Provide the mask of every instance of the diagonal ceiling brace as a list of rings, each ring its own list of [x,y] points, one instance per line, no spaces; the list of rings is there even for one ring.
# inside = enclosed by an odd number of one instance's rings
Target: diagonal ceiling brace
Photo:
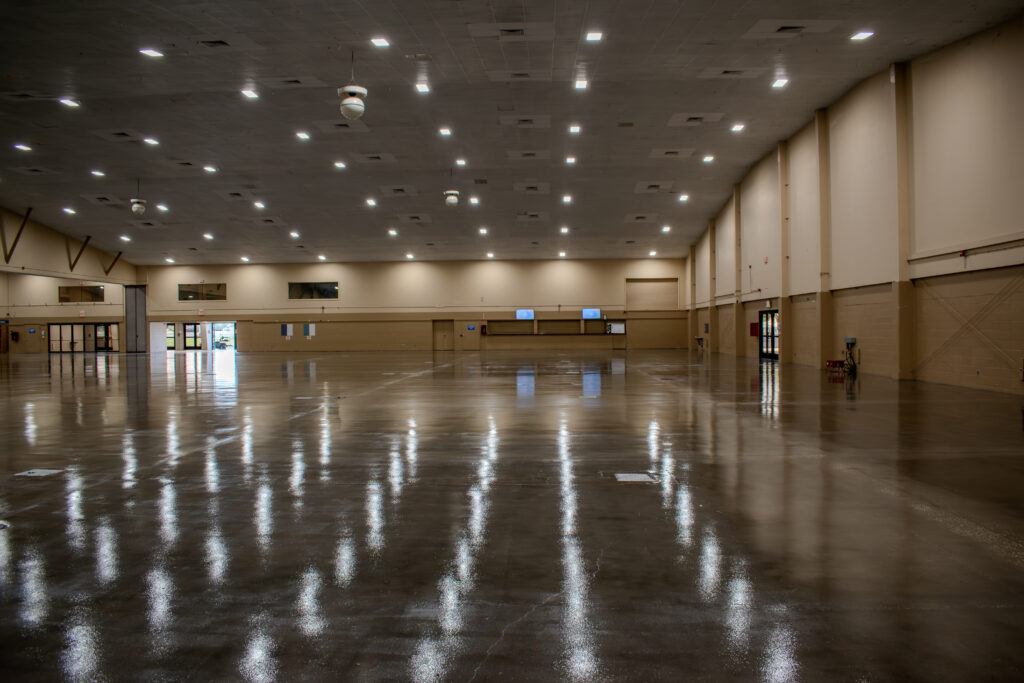
[[[109,267],[103,267],[105,275],[109,275],[120,258],[123,252],[119,251],[115,256]]]
[[[2,226],[0,226],[0,241],[2,241],[2,247],[5,264],[9,264],[18,243],[32,211],[32,207],[27,207],[27,209],[20,226],[13,240],[9,250],[8,251],[6,240],[6,233]]]
[[[66,241],[67,252],[69,261],[69,269],[73,272],[82,255],[91,239],[91,236],[87,235],[74,259],[72,261],[70,254],[70,247]]]

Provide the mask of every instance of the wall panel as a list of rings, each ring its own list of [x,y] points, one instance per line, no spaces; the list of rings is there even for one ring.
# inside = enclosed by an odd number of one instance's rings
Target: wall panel
[[[715,220],[716,256],[716,272],[715,293],[716,297],[733,295],[735,291],[735,270],[736,266],[734,196],[724,206]]]
[[[826,349],[826,358],[842,358],[843,338],[856,337],[860,372],[890,376],[895,375],[897,359],[895,304],[891,283],[873,286],[833,291],[834,329],[834,349]]]
[[[791,362],[807,365],[817,366],[818,328],[817,301],[815,295],[799,295],[792,298],[789,310],[789,319],[781,321],[783,333],[783,343],[788,345],[791,356]]]
[[[710,286],[709,282],[710,274],[710,248],[709,231],[706,229],[699,239],[695,252],[696,270],[695,295],[695,305],[707,305],[709,298]]]
[[[743,180],[740,194],[741,202],[740,232],[741,236],[741,289],[746,300],[779,296],[781,284],[781,244],[778,161],[777,153],[773,151],[758,163]]]
[[[820,205],[818,175],[818,152],[815,126],[812,122],[795,135],[789,142],[790,185],[789,190],[789,242],[790,294],[816,292],[820,285],[820,257],[819,253],[820,239]]]

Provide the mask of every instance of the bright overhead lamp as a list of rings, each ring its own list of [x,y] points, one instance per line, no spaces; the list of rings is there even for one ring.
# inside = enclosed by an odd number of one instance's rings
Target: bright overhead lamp
[[[652,257],[656,256],[657,254],[657,252],[653,250],[649,252],[649,256]]]
[[[688,194],[683,193],[679,195],[678,200],[680,202],[688,202],[689,198]]]
[[[309,133],[305,131],[297,131],[295,134],[297,138],[304,141],[310,139]]]
[[[130,242],[131,240],[130,236],[125,235],[121,235],[120,234],[119,239],[124,242]]]
[[[589,42],[597,42],[602,41],[603,33],[598,31],[591,31],[586,34],[586,40]]]
[[[578,124],[570,124],[568,131],[571,134],[579,134],[581,131],[581,126]]]
[[[382,37],[375,37],[370,40],[372,44],[377,47],[390,47],[390,42],[386,38]]]
[[[253,205],[257,209],[261,210],[265,209],[265,203],[261,201],[255,201]]]
[[[162,53],[157,50],[150,48],[139,49],[139,52],[147,56],[152,57],[164,57],[163,53]]]
[[[80,107],[80,103],[74,99],[68,98],[62,98],[58,101],[62,104],[70,108],[76,108]]]
[[[564,162],[568,165],[572,165],[576,163],[576,157],[572,156],[567,156]]]
[[[216,173],[218,169],[214,166],[212,165],[205,165],[203,168],[204,171],[208,173]]]
[[[561,234],[567,234],[571,231],[570,230],[568,226],[562,226],[560,229]]]
[[[857,41],[862,41],[868,39],[874,35],[874,31],[861,31],[854,34],[850,37],[850,40]]]
[[[30,146],[23,143],[16,143],[12,146],[17,149],[23,151],[32,151],[32,148]]]
[[[388,232],[389,236],[394,237],[398,235],[398,231],[395,229],[389,229]]]
[[[709,154],[710,155],[705,155],[702,160],[705,163],[709,163],[713,162],[715,157],[714,156]]]
[[[159,145],[159,141],[156,139],[151,137],[147,137],[143,139],[143,142],[148,145],[154,146]]]
[[[733,132],[740,132],[744,130],[745,126],[745,124],[741,123],[736,123],[732,125],[731,130]]]
[[[244,262],[248,262],[250,261],[249,257],[245,256],[243,256],[239,259]]]
[[[489,252],[486,254],[487,258],[491,259],[494,258],[494,254],[493,252]]]
[[[414,258],[414,254],[410,253],[407,253],[406,256],[407,259],[412,259]]]
[[[203,236],[203,238],[209,241],[214,239],[214,235],[213,235],[209,233],[205,233],[201,236]]]
[[[430,89],[429,85],[425,82],[418,82],[415,86],[416,90],[420,93],[429,93]]]
[[[570,194],[566,194],[562,196],[562,200],[563,204],[570,204],[572,201],[572,197]]]
[[[779,89],[784,88],[789,82],[788,78],[781,77],[772,82],[772,88]]]
[[[326,255],[322,254],[319,254],[317,258],[321,261],[326,261],[327,259]]]
[[[488,228],[486,227],[480,227],[478,231],[480,235],[487,235],[488,233]]]
[[[334,162],[334,167],[338,169],[343,169],[347,167],[345,162],[339,160]]]
[[[446,127],[443,127],[439,129],[439,134],[443,136],[450,136],[452,133],[451,129]]]
[[[472,205],[478,205],[480,200],[477,196],[470,196],[469,199],[469,203]]]
[[[253,99],[257,99],[259,96],[257,92],[252,89],[244,89],[240,91],[246,98]]]
[[[164,212],[165,212],[169,211],[169,207],[165,204],[161,203],[156,205],[156,207],[159,211]]]
[[[667,233],[671,232],[671,226],[666,225],[664,226],[663,226],[661,230],[663,233]]]
[[[558,254],[560,258],[565,258],[566,256],[566,252],[562,251],[558,253]]]
[[[588,88],[588,80],[584,79],[575,79],[575,88],[580,90]]]
[[[370,207],[374,207],[378,204],[374,198],[367,198],[365,201],[366,205]]]
[[[300,233],[296,231],[291,231],[289,234],[292,239],[297,239],[300,237]]]
[[[165,261],[165,262],[173,264],[176,261],[172,258],[169,257],[164,259]]]
[[[466,166],[467,162],[464,158],[459,158],[455,160],[456,165],[461,166]]]
[[[62,210],[66,213],[70,215],[72,215],[76,214],[76,210],[70,207],[64,207]]]
[[[93,176],[100,177],[104,177],[105,175],[106,174],[102,171],[97,169],[95,169],[90,171],[90,172]]]

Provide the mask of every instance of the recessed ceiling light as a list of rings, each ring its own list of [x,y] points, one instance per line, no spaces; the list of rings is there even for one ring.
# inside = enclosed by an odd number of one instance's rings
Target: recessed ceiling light
[[[407,259],[412,259],[414,258],[414,254],[410,253],[407,253],[406,256]]]
[[[457,166],[465,166],[467,162],[466,161],[466,160],[462,158],[458,158],[455,162]]]
[[[68,98],[63,98],[58,101],[62,104],[70,108],[76,108],[80,107],[80,103],[74,99]]]
[[[321,254],[316,258],[321,261],[326,261],[327,257],[325,256],[327,255]]]
[[[264,202],[260,201],[255,201],[253,205],[254,205],[254,207],[260,210],[261,210],[265,209],[265,205]]]
[[[716,158],[712,155],[705,155],[702,160],[705,163],[711,163]]]
[[[566,256],[566,252],[562,251],[558,253],[558,254],[560,258],[564,258]]]
[[[375,207],[377,203],[375,199],[373,198],[367,198],[365,201],[366,205],[370,207]]]
[[[213,173],[217,172],[217,168],[214,166],[210,165],[206,165],[202,168],[208,173]]]
[[[295,134],[298,139],[303,140],[309,140],[310,136],[308,132],[304,131],[297,131]]]
[[[575,89],[587,89],[588,85],[588,81],[585,79],[576,79],[575,84]]]
[[[779,89],[784,88],[789,82],[788,78],[780,77],[775,80],[772,84],[772,88]]]
[[[566,164],[568,165],[572,165],[576,163],[576,157],[572,156],[567,156],[565,160]]]
[[[581,131],[581,126],[578,124],[570,124],[568,131],[571,134],[579,134]]]
[[[560,229],[561,234],[567,234],[571,231],[570,230],[568,226],[562,226]]]
[[[568,204],[572,202],[572,196],[568,194],[566,194],[562,196],[562,200],[563,204]]]
[[[480,227],[478,231],[480,235],[487,235],[488,233],[488,228],[486,227]]]
[[[72,215],[76,214],[76,210],[70,207],[64,207],[63,210],[66,213]]]
[[[597,42],[601,40],[603,36],[603,33],[598,31],[591,31],[586,34],[586,40],[589,42]]]
[[[370,40],[372,44],[377,47],[389,47],[390,45],[389,41],[383,37],[375,37]]]
[[[159,145],[159,141],[157,139],[150,137],[146,137],[143,141],[145,144],[153,146]]]
[[[126,242],[130,242],[131,238],[129,236],[125,235],[120,235],[119,237],[121,241]]]
[[[242,256],[240,260],[244,262],[249,262],[250,258],[246,256]]]
[[[667,225],[664,225],[661,230],[663,233],[667,233],[671,232],[671,227]]]
[[[106,175],[103,171],[96,169],[90,171],[91,174],[97,177],[103,177]]]
[[[657,254],[657,252],[652,250],[652,251],[649,252],[649,256],[652,257],[656,256]]]
[[[418,92],[422,93],[426,93],[430,92],[430,88],[428,84],[424,82],[418,82],[415,87]]]
[[[439,129],[439,134],[443,136],[450,136],[452,133],[451,129],[446,127],[443,127]]]
[[[478,205],[480,200],[477,196],[470,196],[469,201],[470,205]]]
[[[168,258],[170,257],[164,259],[165,261],[165,262],[173,264],[176,261],[172,258]]]
[[[740,132],[744,130],[745,126],[745,124],[741,123],[736,123],[732,125],[731,130],[733,132]]]
[[[394,229],[389,229],[388,232],[389,236],[394,237],[398,235],[398,231]]]
[[[866,40],[874,35],[873,31],[861,31],[856,33],[850,37],[851,40],[858,41]]]
[[[246,98],[253,99],[257,99],[259,96],[257,92],[252,89],[244,89],[240,91]]]
[[[215,236],[209,233],[205,233],[202,235],[204,239],[209,240],[213,240]]]
[[[291,231],[289,234],[292,239],[297,239],[300,237],[300,233],[296,231]]]
[[[687,202],[689,199],[689,195],[684,193],[679,195],[678,200],[680,202]]]
[[[156,207],[159,211],[164,212],[165,212],[169,211],[169,207],[165,204],[161,203],[156,205]]]
[[[15,143],[13,146],[17,149],[23,151],[31,151],[32,149],[30,146],[22,143]]]
[[[494,258],[494,254],[493,252],[489,252],[486,254],[487,258]]]
[[[333,165],[334,165],[335,168],[342,169],[346,168],[346,163],[342,161],[338,160],[340,161],[335,161]]]
[[[139,52],[147,56],[152,57],[164,57],[163,53],[162,53],[157,50],[150,48],[139,49]]]

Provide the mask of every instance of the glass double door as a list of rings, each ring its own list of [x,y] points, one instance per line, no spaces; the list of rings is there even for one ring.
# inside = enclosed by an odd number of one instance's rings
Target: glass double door
[[[759,311],[759,357],[769,359],[777,360],[779,356],[780,326],[779,310]]]
[[[48,324],[48,334],[49,352],[54,353],[110,351],[119,351],[118,323],[76,323],[72,324]]]

